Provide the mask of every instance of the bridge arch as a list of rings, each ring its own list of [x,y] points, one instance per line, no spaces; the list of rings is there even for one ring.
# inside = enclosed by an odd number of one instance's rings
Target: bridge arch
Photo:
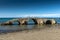
[[[47,24],[52,24],[51,20],[47,20],[46,23]]]
[[[56,24],[56,21],[53,19],[49,20],[47,20],[45,24]]]

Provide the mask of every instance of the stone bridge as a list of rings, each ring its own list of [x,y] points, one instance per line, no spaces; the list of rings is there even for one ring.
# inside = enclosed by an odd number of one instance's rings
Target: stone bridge
[[[28,22],[30,19],[33,20],[34,23],[39,25],[44,24],[53,24],[51,25],[56,24],[56,21],[54,19],[50,19],[40,18],[16,18],[18,19],[13,19],[8,21],[4,23],[1,23],[1,25],[13,25],[14,22],[18,22],[19,25],[24,25],[28,24]]]

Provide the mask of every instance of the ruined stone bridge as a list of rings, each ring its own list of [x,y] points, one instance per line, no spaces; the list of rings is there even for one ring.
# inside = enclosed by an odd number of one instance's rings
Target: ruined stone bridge
[[[29,19],[30,20],[33,20],[34,23],[39,25],[44,24],[53,24],[51,25],[56,24],[56,21],[53,19],[41,18],[16,18],[18,19],[13,19],[3,23],[0,24],[3,25],[13,25],[14,22],[18,22],[19,25],[24,25],[28,24]]]

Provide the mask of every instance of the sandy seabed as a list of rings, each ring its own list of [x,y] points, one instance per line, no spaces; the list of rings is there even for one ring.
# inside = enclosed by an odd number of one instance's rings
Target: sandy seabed
[[[20,32],[16,32],[4,34],[0,34],[0,40],[60,40],[60,26],[59,28],[57,27],[49,27],[51,28],[47,28],[39,30],[30,30],[26,31],[28,30]]]

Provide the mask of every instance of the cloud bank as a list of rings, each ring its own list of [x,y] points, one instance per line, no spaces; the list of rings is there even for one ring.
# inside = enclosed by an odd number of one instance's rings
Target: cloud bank
[[[18,15],[17,17],[60,17],[60,14],[56,14],[58,13],[54,14],[26,14],[28,15],[24,14],[26,15],[19,15],[21,16]]]
[[[0,17],[60,17],[60,14],[54,13],[56,14],[21,14],[17,15],[19,14],[15,15],[1,15]]]

